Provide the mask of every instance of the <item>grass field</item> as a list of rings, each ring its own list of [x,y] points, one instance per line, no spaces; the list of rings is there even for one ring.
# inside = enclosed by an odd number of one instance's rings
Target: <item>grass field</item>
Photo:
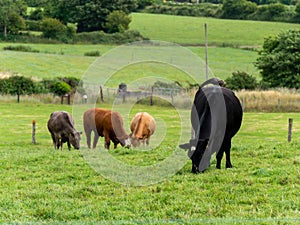
[[[300,176],[299,172],[300,160],[299,124],[300,116],[296,113],[245,113],[242,128],[233,141],[232,156],[233,169],[225,170],[223,161],[221,170],[215,169],[215,159],[212,159],[212,165],[205,173],[196,175],[190,173],[191,161],[187,161],[183,168],[168,178],[156,183],[138,187],[119,184],[106,179],[89,165],[87,154],[93,155],[104,150],[102,138],[96,150],[88,152],[85,146],[85,137],[82,138],[82,151],[71,150],[54,151],[51,139],[46,127],[46,123],[50,113],[56,110],[66,110],[72,113],[72,107],[63,105],[0,103],[1,108],[0,117],[0,149],[1,155],[0,180],[0,222],[39,222],[56,223],[61,222],[80,223],[115,224],[220,224],[298,224],[300,220],[299,203]],[[165,132],[164,141],[152,150],[145,151],[143,148],[127,150],[119,147],[108,154],[123,163],[141,167],[162,161],[174,151],[178,142],[181,127],[179,114],[171,108],[161,108],[135,105],[129,113],[130,117],[138,110],[146,110],[159,120],[158,129],[158,136]],[[287,120],[291,117],[295,119],[293,141],[287,143]],[[31,122],[34,118],[37,122],[37,144],[31,144]],[[188,117],[189,109],[180,112]],[[79,127],[81,121],[77,118],[75,122]]]
[[[271,22],[252,21],[230,20],[224,20],[212,18],[202,18],[178,16],[133,13],[132,16],[132,22],[129,28],[139,30],[141,34],[154,40],[161,40],[178,43],[184,45],[204,45],[204,24],[206,23],[208,27],[208,41],[209,45],[228,46],[261,46],[265,38],[271,35],[275,35],[283,30],[292,29],[300,29],[300,24],[277,23]]]

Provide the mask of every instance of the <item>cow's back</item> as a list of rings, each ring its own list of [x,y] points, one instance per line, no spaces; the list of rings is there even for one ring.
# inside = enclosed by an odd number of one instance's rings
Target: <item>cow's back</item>
[[[48,128],[50,132],[57,133],[61,133],[67,128],[74,128],[74,121],[70,114],[68,112],[64,111],[58,111],[51,113],[50,118],[48,121]]]
[[[156,128],[156,124],[154,119],[149,113],[145,112],[138,112],[134,117],[131,122],[130,127],[133,137],[138,139],[144,137],[150,137],[154,132]]]

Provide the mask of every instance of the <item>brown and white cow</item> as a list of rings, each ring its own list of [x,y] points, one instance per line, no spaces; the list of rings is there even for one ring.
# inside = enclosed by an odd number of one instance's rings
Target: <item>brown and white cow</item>
[[[62,111],[58,111],[51,113],[50,118],[48,121],[47,126],[52,138],[54,147],[56,149],[62,148],[60,149],[62,150],[63,143],[67,142],[68,148],[70,151],[71,147],[71,143],[75,149],[79,149],[80,147],[80,140],[81,132],[77,132],[74,127],[74,121],[72,117],[68,112]]]
[[[156,127],[156,124],[154,119],[149,113],[145,112],[138,112],[133,118],[130,125],[130,129],[132,133],[130,135],[131,140],[131,144],[135,147],[139,146],[141,142],[145,145],[145,141],[147,145],[149,145],[150,137],[155,131]]]
[[[97,108],[87,110],[84,114],[83,119],[83,123],[86,136],[87,140],[87,144],[90,149],[91,147],[91,136],[92,130],[94,133],[93,149],[97,144],[99,137],[100,136],[105,138],[105,143],[104,148],[109,149],[111,140],[114,144],[115,149],[119,143],[123,146],[129,148],[131,143],[129,137],[126,132],[123,126],[123,121],[121,116],[118,112],[114,112],[110,110]]]

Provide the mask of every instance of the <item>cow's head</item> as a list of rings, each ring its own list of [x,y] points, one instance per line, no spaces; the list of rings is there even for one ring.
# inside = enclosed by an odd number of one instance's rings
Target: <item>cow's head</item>
[[[133,137],[135,136],[131,133],[129,136],[131,144],[133,147],[139,147],[140,145],[141,140],[144,140],[142,138],[140,139],[136,137]]]
[[[199,165],[201,161],[203,155],[207,146],[208,140],[196,139],[191,139],[189,143],[181,144],[180,143],[179,147],[185,150],[188,150],[188,156],[192,161],[192,173],[196,173],[203,172],[205,171],[199,171]]]
[[[72,144],[75,149],[79,149],[80,148],[80,144],[81,136],[82,132],[77,132],[75,131],[69,134],[69,140],[71,144]]]
[[[129,148],[130,148],[131,144],[131,141],[129,137],[125,138],[127,139],[119,139],[119,141],[122,147]]]

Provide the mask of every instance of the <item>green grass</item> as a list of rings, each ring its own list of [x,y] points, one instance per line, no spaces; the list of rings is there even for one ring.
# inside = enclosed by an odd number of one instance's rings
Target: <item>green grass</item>
[[[84,146],[81,151],[72,150],[54,151],[46,125],[50,113],[56,110],[65,110],[72,112],[72,106],[19,103],[0,103],[0,150],[1,156],[0,165],[0,222],[46,222],[93,223],[118,224],[122,223],[133,224],[201,224],[205,223],[220,224],[279,224],[297,224],[300,220],[299,188],[300,144],[298,136],[300,115],[296,113],[245,113],[241,130],[233,140],[232,155],[233,169],[228,170],[224,169],[224,158],[221,170],[215,169],[216,160],[212,158],[212,165],[205,173],[196,175],[190,173],[191,162],[187,161],[186,165],[174,175],[158,183],[139,187],[122,185],[105,178],[91,167],[83,156],[103,151],[103,140],[101,139],[96,151],[87,151]],[[120,147],[108,153],[115,158],[130,165],[143,166],[157,163],[170,155],[177,145],[181,127],[179,114],[189,116],[189,110],[176,111],[176,109],[135,105],[128,112],[130,118],[137,111],[146,110],[159,120],[158,129],[163,131],[153,139],[164,137],[161,145],[150,151],[143,149],[127,150]],[[287,144],[287,119],[290,117],[294,118],[294,133],[292,142]],[[31,144],[31,122],[34,118],[37,122],[37,145]],[[80,127],[82,117],[73,112],[76,119],[75,123]],[[116,110],[125,111],[126,106],[116,105]],[[165,122],[166,136],[162,136]],[[84,136],[81,145],[86,145]],[[100,106],[108,108],[109,104]],[[89,106],[79,106],[83,109]]]
[[[271,35],[275,35],[283,30],[292,29],[299,29],[300,25],[298,24],[281,23],[271,22],[251,21],[231,20],[227,20],[211,18],[175,16],[167,15],[150,14],[132,13],[132,22],[129,28],[139,30],[141,34],[154,40],[161,40],[186,45],[197,45],[201,44],[204,45],[204,24],[206,23],[208,27],[208,41],[209,45],[228,46],[258,46],[262,45],[265,38]]]

